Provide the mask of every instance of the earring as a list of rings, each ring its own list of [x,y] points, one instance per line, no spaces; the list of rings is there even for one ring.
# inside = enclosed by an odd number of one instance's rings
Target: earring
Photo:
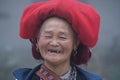
[[[78,55],[77,54],[77,50],[73,50],[74,56]]]
[[[39,48],[40,47],[36,46],[36,51],[39,52]]]

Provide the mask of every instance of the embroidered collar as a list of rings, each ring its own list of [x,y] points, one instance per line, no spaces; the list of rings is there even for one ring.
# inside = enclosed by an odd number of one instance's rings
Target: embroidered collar
[[[39,69],[36,73],[40,78],[40,80],[76,80],[76,78],[77,72],[75,67],[73,68],[71,67],[69,71],[64,75],[60,77],[52,71],[48,69],[45,65],[42,65],[40,69],[40,71]]]

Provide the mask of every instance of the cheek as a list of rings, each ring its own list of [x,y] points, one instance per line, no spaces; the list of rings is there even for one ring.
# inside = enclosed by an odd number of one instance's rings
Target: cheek
[[[74,46],[73,41],[69,41],[64,43],[63,42],[64,47],[67,52],[71,53],[71,52],[73,49],[73,44]]]
[[[45,47],[48,42],[42,38],[41,37],[38,41],[38,46],[41,52],[41,49]]]

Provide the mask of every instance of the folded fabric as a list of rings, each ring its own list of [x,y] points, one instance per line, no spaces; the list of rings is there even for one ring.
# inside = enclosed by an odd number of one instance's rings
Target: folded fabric
[[[50,0],[45,2],[40,2],[32,4],[26,8],[21,18],[20,27],[20,36],[25,39],[29,39],[36,38],[36,36],[37,32],[40,27],[40,26],[44,20],[48,17],[53,16],[57,16],[65,19],[71,24],[73,29],[74,29],[77,34],[77,36],[80,42],[85,45],[89,47],[94,47],[98,39],[99,28],[100,24],[100,17],[98,13],[90,6],[81,2],[74,0]]]

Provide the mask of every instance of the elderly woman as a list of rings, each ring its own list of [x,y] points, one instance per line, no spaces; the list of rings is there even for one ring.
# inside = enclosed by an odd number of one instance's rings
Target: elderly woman
[[[20,24],[20,36],[25,39],[29,39],[31,41],[32,45],[32,53],[34,58],[38,60],[42,60],[44,62],[33,69],[25,68],[15,70],[13,73],[16,79],[19,80],[101,80],[101,78],[100,77],[96,75],[86,71],[76,66],[83,64],[87,64],[91,55],[89,48],[95,46],[96,42],[97,42],[99,29],[100,18],[97,12],[90,6],[86,4],[73,0],[50,0],[50,1],[35,3],[26,8],[22,16]]]

